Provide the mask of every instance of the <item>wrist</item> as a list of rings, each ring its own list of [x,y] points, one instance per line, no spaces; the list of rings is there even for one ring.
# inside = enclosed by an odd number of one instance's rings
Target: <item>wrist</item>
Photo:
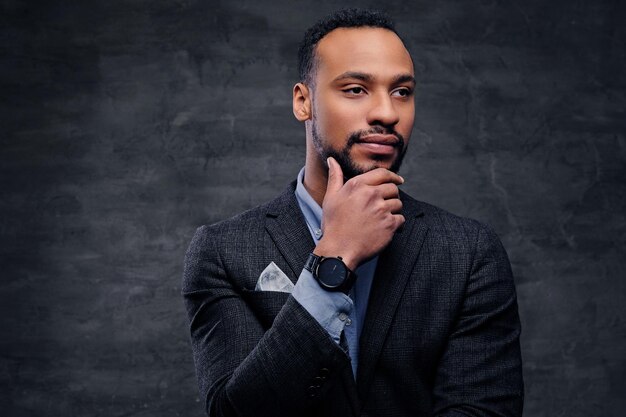
[[[344,263],[350,270],[355,271],[360,263],[359,259],[344,245],[340,245],[334,244],[329,241],[324,242],[323,238],[318,244],[313,251],[314,255],[325,257],[340,257]]]

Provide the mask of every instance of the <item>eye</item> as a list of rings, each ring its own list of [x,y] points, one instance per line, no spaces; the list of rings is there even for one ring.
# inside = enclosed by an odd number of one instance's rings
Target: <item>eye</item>
[[[361,95],[365,93],[365,91],[363,87],[357,86],[353,86],[342,90],[344,92],[350,95]]]
[[[413,90],[409,88],[405,87],[392,91],[392,96],[401,97],[408,97],[412,95],[413,94]]]

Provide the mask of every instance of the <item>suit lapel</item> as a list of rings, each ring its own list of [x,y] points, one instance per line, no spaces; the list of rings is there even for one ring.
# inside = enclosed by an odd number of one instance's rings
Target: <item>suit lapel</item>
[[[426,225],[420,218],[423,214],[414,200],[402,193],[403,211],[406,221],[401,231],[396,234],[390,244],[380,255],[369,299],[364,326],[360,340],[359,361],[357,376],[357,382],[359,398],[365,402],[373,375],[374,370],[398,305],[416,261],[428,229]]]
[[[304,217],[295,197],[295,182],[293,182],[284,193],[272,202],[268,207],[266,223],[265,227],[277,248],[288,264],[291,270],[291,275],[286,272],[294,283],[295,283],[303,268],[309,253],[314,249],[314,243],[307,226]]]

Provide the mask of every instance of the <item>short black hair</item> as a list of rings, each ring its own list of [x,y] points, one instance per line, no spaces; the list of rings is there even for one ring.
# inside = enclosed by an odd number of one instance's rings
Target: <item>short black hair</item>
[[[338,28],[347,28],[370,27],[387,29],[397,34],[393,21],[384,13],[380,11],[354,8],[349,8],[337,11],[330,15],[320,20],[307,30],[299,48],[298,55],[298,68],[300,81],[308,84],[312,84],[312,76],[314,72],[315,60],[315,49],[319,41],[330,32]]]

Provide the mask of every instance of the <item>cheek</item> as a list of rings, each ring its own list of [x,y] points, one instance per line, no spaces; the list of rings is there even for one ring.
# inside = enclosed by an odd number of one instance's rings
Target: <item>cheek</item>
[[[402,113],[399,124],[395,129],[401,134],[407,139],[408,139],[411,133],[413,127],[414,121],[414,109],[408,109]]]
[[[351,133],[359,129],[359,111],[357,105],[346,100],[342,101],[336,100],[326,100],[323,105],[319,106],[316,114],[319,128],[325,132],[329,136],[343,140]]]

